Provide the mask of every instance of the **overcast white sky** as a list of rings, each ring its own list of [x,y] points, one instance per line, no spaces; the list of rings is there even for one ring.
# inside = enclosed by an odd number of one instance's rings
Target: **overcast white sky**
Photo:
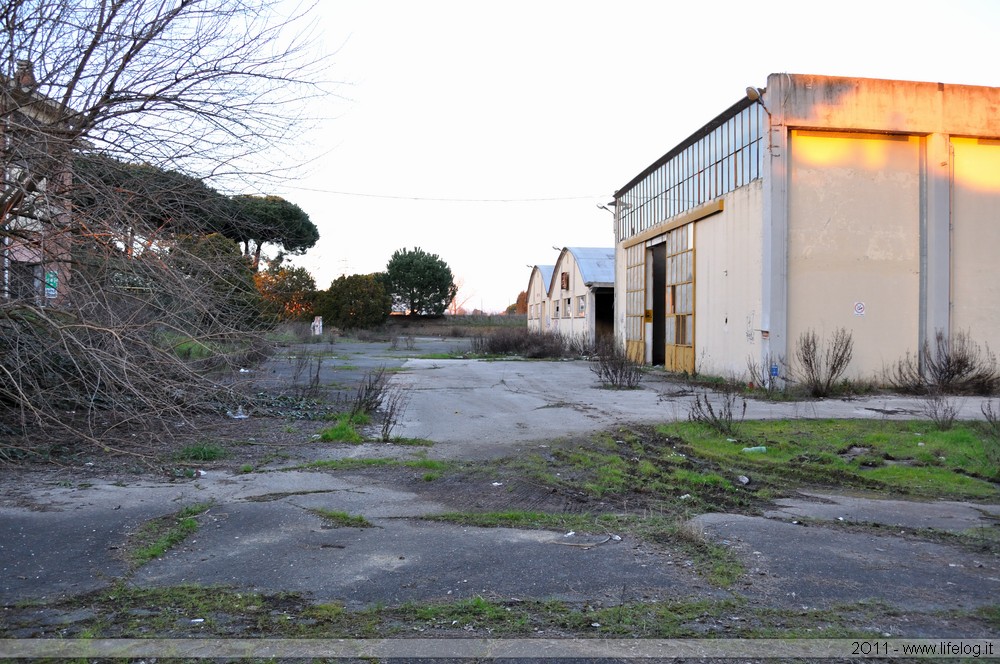
[[[382,271],[395,249],[418,246],[445,259],[461,284],[467,310],[502,311],[526,288],[532,264],[553,264],[562,246],[614,246],[611,214],[596,207],[649,164],[744,95],[746,86],[765,86],[768,73],[779,72],[919,80],[1000,87],[996,34],[1000,26],[1000,3],[995,0],[907,1],[732,1],[442,0],[320,0],[315,17],[323,46],[332,53],[330,76],[346,83],[337,89],[346,99],[327,99],[313,112],[328,119],[296,149],[304,156],[321,154],[304,176],[275,191],[301,206],[321,230],[319,244],[294,262],[310,270],[322,290],[339,275]]]

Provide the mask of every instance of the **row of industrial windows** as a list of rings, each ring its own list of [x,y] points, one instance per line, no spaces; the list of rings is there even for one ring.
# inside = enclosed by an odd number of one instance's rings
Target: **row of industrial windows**
[[[625,337],[627,342],[641,343],[644,337],[643,330],[646,295],[645,290],[645,246],[640,243],[625,249],[626,267],[626,310]],[[629,349],[630,355],[635,351]]]
[[[766,132],[766,118],[760,104],[752,104],[738,111],[718,126],[676,153],[630,188],[617,194],[616,241],[620,242],[670,218],[704,204],[759,178],[764,148],[763,138]]]
[[[573,305],[573,298],[558,299],[552,300],[552,318],[586,317],[587,296],[577,296],[575,308]],[[546,303],[536,303],[529,306],[528,314],[530,319],[539,319],[545,317],[545,311]]]
[[[692,346],[694,341],[694,224],[688,224],[666,234],[666,262],[665,343],[669,346]]]

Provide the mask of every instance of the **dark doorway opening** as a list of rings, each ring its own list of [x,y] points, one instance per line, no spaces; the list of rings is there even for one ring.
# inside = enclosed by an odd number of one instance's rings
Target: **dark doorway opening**
[[[656,365],[664,365],[666,360],[665,354],[666,336],[666,244],[658,244],[648,250],[647,259],[652,258],[651,272],[652,284],[652,301],[651,311],[652,315],[651,364]]]
[[[613,342],[614,334],[614,288],[597,288],[594,290],[595,302],[595,332],[596,340],[598,344]]]

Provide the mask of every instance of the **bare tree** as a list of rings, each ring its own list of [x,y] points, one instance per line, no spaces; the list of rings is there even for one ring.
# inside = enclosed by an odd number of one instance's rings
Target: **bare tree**
[[[453,280],[456,293],[449,304],[446,310],[449,315],[464,315],[468,313],[465,305],[476,295],[476,291],[467,289],[464,278],[458,277]]]
[[[3,188],[0,197],[0,448],[31,444],[27,433],[60,430],[74,438],[107,444],[116,430],[150,430],[155,421],[174,421],[202,408],[222,408],[227,397],[224,368],[247,361],[256,351],[253,333],[260,328],[260,309],[249,268],[237,244],[215,232],[233,212],[225,197],[200,182],[207,175],[232,184],[298,131],[296,103],[306,96],[320,94],[307,40],[294,33],[303,15],[283,15],[284,2],[265,0],[1,0],[3,56],[0,77]]]

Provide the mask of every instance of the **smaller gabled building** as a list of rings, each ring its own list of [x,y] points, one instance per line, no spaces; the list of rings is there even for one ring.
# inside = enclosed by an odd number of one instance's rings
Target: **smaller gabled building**
[[[561,250],[554,266],[534,266],[529,282],[528,297],[528,325],[531,330],[554,332],[589,343],[614,338],[614,248],[566,247]]]
[[[554,267],[553,265],[536,265],[532,268],[527,293],[527,322],[529,331],[541,332],[550,330],[549,293],[549,288]]]

